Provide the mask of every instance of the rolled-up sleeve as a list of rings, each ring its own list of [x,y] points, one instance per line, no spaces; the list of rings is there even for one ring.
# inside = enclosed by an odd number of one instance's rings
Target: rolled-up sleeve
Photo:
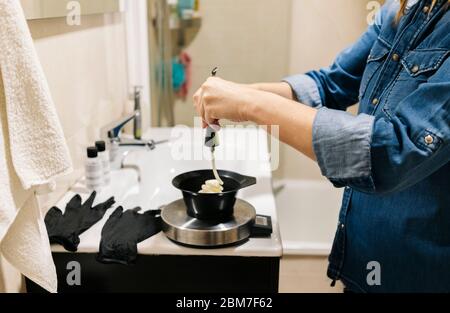
[[[354,116],[346,112],[329,109],[324,107],[318,110],[313,127],[313,146],[319,166],[323,175],[327,177],[336,187],[341,187],[349,185],[366,189],[373,189],[373,183],[371,169],[371,141],[375,117],[364,114]]]
[[[322,101],[316,81],[309,76],[304,74],[298,74],[300,75],[295,75],[284,78],[283,81],[289,84],[295,96],[297,101],[303,104],[313,107],[318,108],[322,106]]]

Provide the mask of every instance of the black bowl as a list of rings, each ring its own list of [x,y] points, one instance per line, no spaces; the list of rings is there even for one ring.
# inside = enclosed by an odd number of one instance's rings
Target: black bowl
[[[236,199],[236,194],[241,189],[256,184],[256,178],[239,174],[234,172],[222,170],[218,170],[219,175],[224,183],[224,190],[220,193],[198,193],[206,180],[215,179],[212,170],[198,170],[181,174],[175,177],[172,182],[174,186],[182,191],[184,201],[187,208],[187,214],[192,217],[203,220],[222,221],[229,219],[233,214],[234,206]]]

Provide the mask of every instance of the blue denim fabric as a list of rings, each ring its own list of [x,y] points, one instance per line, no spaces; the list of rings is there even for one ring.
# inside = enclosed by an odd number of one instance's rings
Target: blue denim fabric
[[[375,22],[355,44],[341,53],[330,67],[284,79],[291,85],[298,100],[319,109],[314,125],[313,136],[314,149],[322,172],[335,186],[345,188],[338,226],[331,254],[328,275],[334,280],[341,279],[352,291],[369,292],[389,292],[450,291],[450,12],[444,0],[439,1],[430,13],[431,0],[412,1],[404,17],[396,25],[394,18],[399,8],[399,1],[388,1],[378,14]],[[370,261],[379,262],[381,269],[381,285],[371,285],[366,281],[371,269],[366,268]],[[360,102],[359,113],[356,117],[345,112],[347,106]]]

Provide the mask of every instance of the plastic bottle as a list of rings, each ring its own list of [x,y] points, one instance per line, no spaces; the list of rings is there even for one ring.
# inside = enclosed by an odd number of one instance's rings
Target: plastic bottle
[[[111,180],[110,159],[109,151],[106,149],[106,145],[105,141],[97,141],[96,140],[95,145],[98,151],[98,156],[102,164],[103,176],[103,183],[105,186],[109,184]]]
[[[103,185],[103,172],[102,163],[98,155],[98,151],[96,147],[87,147],[87,158],[85,163],[85,167],[86,187],[90,190],[100,190]]]
[[[110,140],[110,150],[109,148],[110,161],[113,162],[115,161],[119,153],[119,150],[120,140],[116,137],[114,135],[111,131],[108,135],[108,136]]]

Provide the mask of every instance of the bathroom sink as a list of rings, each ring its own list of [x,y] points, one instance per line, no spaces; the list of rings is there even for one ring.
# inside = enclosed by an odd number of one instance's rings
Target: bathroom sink
[[[172,185],[172,179],[179,174],[190,171],[211,168],[210,152],[203,144],[202,131],[198,129],[183,129],[192,135],[185,137],[179,137],[174,129],[168,128],[151,128],[142,138],[149,140],[162,141],[170,138],[170,142],[158,144],[154,150],[140,148],[130,150],[123,161],[124,168],[112,171],[111,184],[99,192],[96,201],[103,201],[111,196],[115,197],[116,203],[114,207],[107,211],[103,219],[81,235],[77,252],[86,253],[97,253],[100,241],[102,228],[114,208],[120,205],[126,210],[139,206],[143,211],[157,209],[171,202],[182,198],[182,193]],[[280,257],[282,253],[282,249],[274,196],[272,191],[270,162],[268,157],[267,136],[264,131],[255,129],[246,130],[242,129],[222,129],[221,134],[221,144],[216,151],[216,162],[218,168],[256,177],[257,184],[239,191],[237,196],[253,205],[257,214],[271,216],[273,230],[271,238],[252,238],[242,245],[218,249],[208,249],[207,255],[237,256]],[[138,244],[138,253],[144,255],[204,255],[206,250],[185,247],[172,243],[163,233],[159,233]],[[81,179],[56,205],[63,208],[73,195],[79,193],[85,200],[89,195]],[[58,245],[52,245],[52,252],[64,252],[64,248]],[[190,140],[195,132],[200,132],[200,138]],[[257,147],[252,146],[257,142],[261,144]],[[243,140],[247,135],[250,140]]]

